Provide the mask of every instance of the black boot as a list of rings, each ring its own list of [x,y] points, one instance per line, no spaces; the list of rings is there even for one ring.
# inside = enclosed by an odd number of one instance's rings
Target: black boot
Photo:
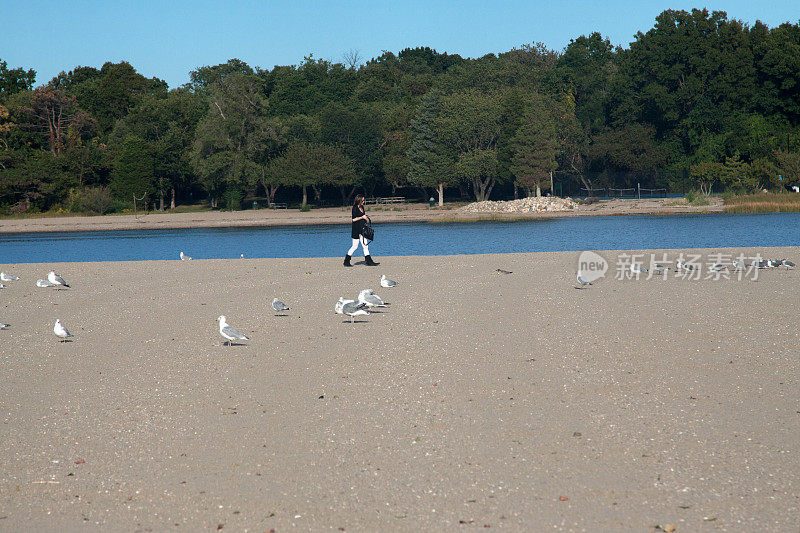
[[[377,266],[381,263],[374,262],[372,259],[370,255],[366,255],[365,258],[365,264],[368,266]]]
[[[350,255],[346,255],[344,259],[343,264],[346,267],[352,267],[351,262],[350,264],[351,257]]]

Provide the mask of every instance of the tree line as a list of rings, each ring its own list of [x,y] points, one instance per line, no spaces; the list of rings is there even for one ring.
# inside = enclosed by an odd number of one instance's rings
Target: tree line
[[[245,198],[282,199],[303,204],[348,203],[355,193],[444,197],[446,193],[481,200],[509,194],[541,194],[549,189],[551,172],[569,176],[586,189],[646,176],[651,183],[676,190],[752,192],[761,189],[780,190],[800,184],[800,25],[788,22],[772,29],[758,21],[751,27],[719,11],[662,11],[649,31],[637,33],[627,48],[615,47],[598,32],[574,38],[562,52],[537,43],[471,60],[423,47],[385,53],[362,64],[354,52],[342,63],[307,56],[297,65],[261,69],[236,59],[191,71],[189,84],[170,90],[163,80],[145,77],[126,62],[74,68],[35,88],[36,71],[0,63],[0,211],[11,214],[54,209],[99,212],[122,210],[144,195],[160,209],[207,200],[212,207],[240,208]]]

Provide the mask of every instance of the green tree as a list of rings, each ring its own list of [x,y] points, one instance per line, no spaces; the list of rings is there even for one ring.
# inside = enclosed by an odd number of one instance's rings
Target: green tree
[[[698,187],[701,193],[707,196],[711,194],[712,189],[715,183],[719,181],[724,173],[723,163],[713,162],[701,162],[690,167],[689,173],[692,183]]]
[[[415,116],[410,123],[411,142],[407,152],[408,162],[408,169],[407,180],[413,185],[419,187],[433,187],[437,189],[439,206],[443,206],[444,187],[452,173],[452,160],[446,153],[443,145],[438,138],[436,127],[441,107],[438,91],[431,90],[424,96]]]
[[[775,167],[777,173],[783,177],[782,182],[785,186],[795,186],[800,185],[800,153],[796,152],[786,152],[779,150],[774,151]]]
[[[6,61],[0,60],[0,103],[8,97],[15,93],[32,89],[36,76],[36,71],[32,69],[26,70],[20,67],[9,69]]]
[[[495,157],[494,173],[470,171],[469,180],[473,186],[473,193],[478,201],[486,200],[500,178],[496,171],[496,147],[501,131],[502,108],[498,94],[483,93],[473,90],[467,90],[442,98],[441,111],[436,122],[439,134],[446,151],[457,154],[456,158],[460,158],[462,154],[469,154],[464,160],[471,163],[481,161],[480,169],[486,170],[490,168],[484,164],[491,153]]]
[[[549,186],[551,174],[557,167],[557,141],[554,121],[546,114],[539,110],[526,113],[522,124],[512,139],[512,147],[513,153],[511,170],[516,179],[517,185],[525,188],[529,197],[533,190],[538,198],[544,185]]]
[[[276,138],[274,124],[269,120],[267,104],[261,93],[261,81],[258,77],[235,73],[208,87],[209,113],[198,123],[192,155],[193,166],[200,177],[202,185],[208,193],[212,207],[216,207],[221,198],[225,197],[229,208],[235,208],[240,201],[246,188],[254,186],[262,176],[264,147]]]
[[[299,186],[302,191],[302,206],[306,206],[308,202],[307,188],[327,184],[338,186],[352,181],[354,177],[354,167],[351,159],[343,153],[339,147],[317,143],[300,142],[296,141],[289,144],[285,152],[280,156],[274,158],[270,161],[267,172],[273,180],[289,186]]]
[[[199,95],[183,88],[170,91],[165,97],[147,96],[122,119],[118,121],[110,137],[111,142],[119,144],[121,140],[130,135],[134,135],[148,142],[155,159],[155,181],[161,209],[163,210],[166,192],[170,193],[170,207],[175,208],[177,195],[183,192],[191,186],[193,176],[190,157],[190,149],[194,139],[197,125],[208,109],[208,103]]]
[[[752,173],[749,164],[741,160],[738,154],[731,157],[727,157],[722,167],[722,172],[720,176],[720,180],[723,186],[728,190],[732,190],[737,193],[747,193],[754,192],[758,186],[758,181]]]
[[[126,204],[133,204],[134,195],[137,199],[154,194],[155,190],[154,176],[155,172],[155,158],[152,152],[150,144],[145,140],[135,136],[128,136],[123,141],[114,161],[110,185],[112,192],[116,198]]]

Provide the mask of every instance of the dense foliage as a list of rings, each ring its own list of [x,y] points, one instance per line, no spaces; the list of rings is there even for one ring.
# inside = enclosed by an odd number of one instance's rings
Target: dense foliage
[[[562,51],[552,51],[538,43],[472,60],[422,47],[386,53],[359,66],[355,54],[345,64],[307,57],[297,65],[261,70],[236,59],[191,71],[189,84],[169,91],[164,81],[142,75],[126,62],[104,64],[101,68],[78,67],[34,88],[35,72],[0,61],[0,213],[58,209],[104,213],[124,209],[143,196],[158,208],[207,200],[211,207],[239,208],[246,199],[324,204],[347,203],[357,191],[373,195],[437,196],[442,201],[445,193],[478,199],[547,192],[554,172],[561,192],[578,192],[582,188],[643,186],[743,193],[800,186],[800,25],[787,22],[775,28],[728,19],[724,12],[667,10],[660,14],[649,31],[637,34],[627,48],[615,47],[598,32],[576,38]]]

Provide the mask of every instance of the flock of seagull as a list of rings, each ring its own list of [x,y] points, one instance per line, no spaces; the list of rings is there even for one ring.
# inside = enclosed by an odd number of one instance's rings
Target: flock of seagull
[[[355,317],[368,315],[369,309],[387,307],[387,303],[371,289],[363,289],[356,299],[339,298],[334,307],[335,313],[350,316],[351,323],[355,322]],[[783,267],[787,269],[794,268],[797,264],[787,259],[777,259],[775,260],[753,260],[749,265],[741,260],[734,260],[731,265],[734,271],[740,271],[749,268],[765,269]],[[217,320],[219,325],[219,332],[229,346],[235,341],[249,340],[249,338],[228,323],[225,315],[220,315]],[[36,286],[42,288],[70,288],[63,277],[51,270],[45,279],[37,279]],[[52,330],[62,343],[72,336],[66,327],[57,318]],[[275,313],[283,313],[291,309],[283,302],[275,297],[271,305]],[[576,278],[578,284],[577,288],[583,288],[593,284],[579,268]],[[676,271],[693,272],[697,267],[678,260],[675,266]],[[0,289],[5,287],[2,282],[19,281],[19,276],[0,272]],[[648,269],[637,263],[632,263],[629,268],[632,273],[636,275],[647,273]],[[672,268],[669,264],[655,263],[651,267],[655,273],[661,273]],[[386,288],[396,287],[398,283],[381,275],[380,286]],[[729,269],[728,265],[715,262],[709,269],[718,272]],[[192,258],[180,251],[180,260],[191,260]],[[0,323],[0,329],[7,329],[10,324]]]
[[[367,315],[370,308],[387,307],[387,303],[371,289],[363,289],[356,300],[351,300],[340,297],[335,305],[334,309],[337,314],[343,314],[351,317],[351,324],[357,316]],[[217,320],[219,325],[219,332],[229,346],[235,341],[250,340],[247,336],[228,324],[226,315],[220,315]],[[46,279],[40,279],[36,280],[36,286],[42,288],[69,288],[70,286],[63,277],[51,270]],[[54,335],[59,338],[59,342],[68,342],[69,338],[73,336],[57,317],[53,329]],[[281,316],[290,309],[286,304],[275,297],[271,305],[272,309]],[[391,280],[382,275],[380,281],[381,287],[390,288],[398,286],[397,282]],[[0,281],[8,282],[20,280],[19,276],[8,274],[0,271]],[[181,260],[192,260],[181,251],[179,256]],[[0,323],[0,329],[7,329],[10,324]],[[5,287],[1,282],[0,289]]]
[[[51,270],[45,279],[37,279],[36,286],[42,288],[69,288],[70,286],[62,277]],[[65,326],[61,323],[59,319],[56,319],[53,330],[55,335],[60,338],[60,342],[65,342],[68,338],[72,336]],[[8,282],[20,280],[19,276],[8,274],[4,272],[0,272],[0,281]],[[4,329],[9,328],[10,324],[0,323],[0,329]],[[0,289],[5,288],[4,284],[0,283]]]
[[[367,315],[370,308],[388,307],[387,303],[371,289],[363,289],[359,294],[356,300],[347,299],[343,297],[339,298],[334,307],[335,313],[346,315],[351,318],[351,323],[355,322],[355,317]],[[235,341],[246,341],[251,339],[229,324],[225,315],[220,315],[217,320],[219,325],[219,332],[229,346]],[[286,304],[275,297],[271,305],[275,312],[281,314],[291,309]],[[382,275],[380,281],[381,287],[390,288],[398,286],[397,282],[389,279]]]
[[[783,266],[788,270],[797,266],[794,262],[787,259],[777,259],[773,260],[754,260],[747,264],[742,260],[734,260],[731,265],[734,271],[740,271],[750,268],[764,269],[777,268]],[[687,273],[695,271],[698,268],[694,265],[685,263],[678,259],[675,268],[678,272],[682,271]],[[584,273],[579,268],[576,278],[579,285],[575,288],[582,288],[592,284]],[[649,272],[647,268],[638,263],[631,263],[629,267],[631,273],[635,275]],[[659,263],[654,263],[651,267],[655,273],[662,273],[672,268],[669,264]],[[714,263],[708,269],[717,272],[721,272],[729,269],[728,265],[723,263]]]

